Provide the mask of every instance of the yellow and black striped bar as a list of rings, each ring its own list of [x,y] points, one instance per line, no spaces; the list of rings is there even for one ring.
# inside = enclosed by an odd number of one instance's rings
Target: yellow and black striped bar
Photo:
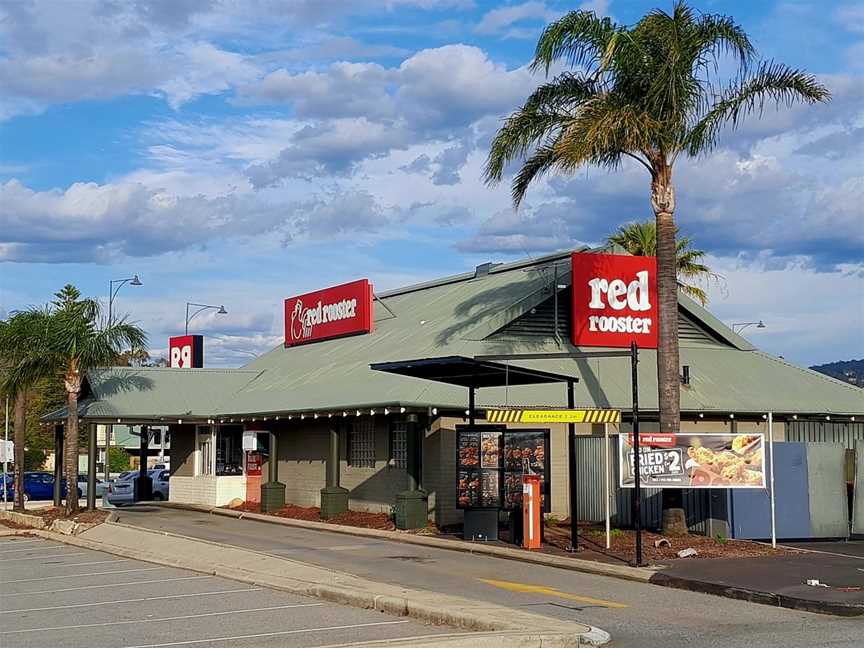
[[[621,410],[595,409],[488,409],[486,413],[486,421],[494,423],[621,423]]]

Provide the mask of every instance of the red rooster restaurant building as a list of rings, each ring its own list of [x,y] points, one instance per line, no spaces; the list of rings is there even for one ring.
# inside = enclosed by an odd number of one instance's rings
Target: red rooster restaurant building
[[[642,432],[657,431],[656,337],[658,328],[653,259],[600,253],[587,249],[505,264],[483,264],[466,273],[376,294],[366,279],[285,299],[285,343],[238,369],[119,367],[96,370],[88,373],[80,408],[83,424],[169,425],[171,437],[170,500],[217,506],[267,496],[260,483],[279,483],[287,503],[322,507],[323,516],[346,504],[353,510],[391,512],[401,492],[421,492],[428,505],[428,517],[440,526],[461,522],[458,429],[468,421],[468,391],[460,385],[374,370],[371,365],[409,361],[448,362],[451,369],[485,354],[545,354],[621,348],[636,339],[641,350],[638,372]],[[766,433],[766,413],[773,413],[775,441],[839,441],[845,451],[864,438],[864,391],[759,350],[685,295],[679,293],[678,314],[681,372],[682,432]],[[485,425],[484,412],[495,408],[567,408],[566,384],[533,378],[552,376],[572,377],[576,407],[621,411],[621,422],[610,424],[612,434],[629,431],[632,391],[629,358],[557,358],[510,361],[505,384],[477,390],[477,422]],[[576,424],[578,447],[569,448],[567,424],[502,422],[500,430],[532,429],[544,446],[532,445],[532,460],[545,464],[545,510],[559,518],[569,517],[569,452],[577,450],[580,519],[598,519],[601,495],[595,441],[607,425],[599,420]],[[615,504],[616,523],[625,524],[628,506]],[[174,355],[191,358],[202,354],[195,348]],[[47,418],[60,423],[62,410]]]

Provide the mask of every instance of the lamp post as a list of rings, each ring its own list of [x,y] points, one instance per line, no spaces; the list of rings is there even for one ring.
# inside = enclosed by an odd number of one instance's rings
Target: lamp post
[[[731,326],[733,333],[739,334],[745,329],[750,326],[754,325],[758,328],[766,328],[766,326],[762,320],[751,322],[733,323]],[[736,327],[741,327],[737,330],[736,332]]]
[[[109,281],[108,321],[109,328],[113,322],[113,302],[121,287],[127,283],[131,286],[139,286],[143,285],[136,273],[133,276],[128,278]],[[106,485],[110,478],[110,461],[109,454],[110,450],[111,436],[113,432],[113,425],[106,425],[105,435],[104,477]],[[93,466],[88,466],[88,471],[95,471],[95,465]],[[115,283],[117,285],[115,290]]]
[[[137,274],[136,274],[129,278],[109,281],[109,291],[108,314],[108,325],[110,326],[113,320],[113,302],[117,293],[122,286],[127,283],[132,286],[139,286],[143,285]],[[114,284],[118,284],[115,290]]]
[[[214,305],[210,305],[188,302],[186,304],[185,335],[188,335],[189,322],[196,316],[203,311],[211,309],[216,310],[217,314],[224,315],[229,314],[223,305],[216,306]],[[190,317],[190,306],[199,307],[198,310],[194,311]]]

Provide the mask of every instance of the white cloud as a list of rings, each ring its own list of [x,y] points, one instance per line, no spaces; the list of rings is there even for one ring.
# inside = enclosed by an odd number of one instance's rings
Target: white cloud
[[[560,14],[546,7],[545,3],[537,0],[532,0],[524,3],[495,8],[486,13],[476,27],[475,32],[483,34],[503,34],[507,36],[512,36],[532,35],[530,30],[517,30],[511,29],[514,24],[527,22],[536,23],[546,23],[557,17]]]

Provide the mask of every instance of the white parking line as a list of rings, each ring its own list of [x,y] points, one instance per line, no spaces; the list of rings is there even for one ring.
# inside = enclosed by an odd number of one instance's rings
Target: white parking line
[[[0,554],[17,553],[23,552],[55,549],[62,548],[62,546],[52,545],[46,545],[48,546],[26,548],[20,549],[4,550],[0,550]]]
[[[334,626],[262,633],[205,639],[188,640],[155,644],[148,644],[123,647],[126,648],[164,648],[170,646],[174,646],[231,641],[297,634],[349,629],[409,623],[409,620],[396,620],[398,621],[377,622],[339,626]]]
[[[117,563],[130,562],[130,559],[115,559],[113,560],[108,560],[96,561],[77,563],[55,564],[52,565],[52,568],[62,567],[83,566],[88,566],[102,564],[110,564]]]
[[[65,610],[67,609],[119,604],[183,598],[194,597],[219,595],[250,592],[264,590],[260,587],[247,588],[182,594],[129,599],[114,600],[98,602],[56,606],[21,609],[0,611],[0,615],[7,614],[42,611],[48,611],[60,609]]]
[[[161,569],[166,569],[166,567],[150,567],[148,568],[140,568],[128,570],[119,570],[104,572],[96,572],[81,574],[75,574],[27,579],[21,579],[5,581],[0,581],[0,585],[5,585],[24,582],[33,582],[51,580],[66,578],[79,578],[89,576],[105,575],[110,574],[127,573],[158,570]],[[0,596],[3,596],[2,592],[0,592]]]
[[[294,604],[259,608],[234,610],[159,618],[150,618],[135,620],[128,620],[109,622],[32,628],[7,631],[0,631],[0,635],[18,634],[34,632],[40,632],[77,629],[143,623],[157,623],[170,621],[238,614],[296,608],[318,607],[324,605],[323,603],[310,603],[308,604]]]
[[[84,555],[84,552],[71,552],[73,553],[66,552],[68,553],[59,554],[45,555],[32,557],[20,558],[12,558],[0,559],[0,563],[7,562],[16,562],[28,560],[42,560],[48,558],[59,558],[69,556]]]
[[[28,592],[0,593],[0,598],[7,596],[19,597],[29,595],[37,595],[103,588],[150,584],[159,584],[176,581],[198,580],[212,578],[212,576],[207,575],[203,576],[192,576],[161,579],[95,585],[68,588],[47,590]],[[108,572],[111,573],[120,573],[118,572]]]

